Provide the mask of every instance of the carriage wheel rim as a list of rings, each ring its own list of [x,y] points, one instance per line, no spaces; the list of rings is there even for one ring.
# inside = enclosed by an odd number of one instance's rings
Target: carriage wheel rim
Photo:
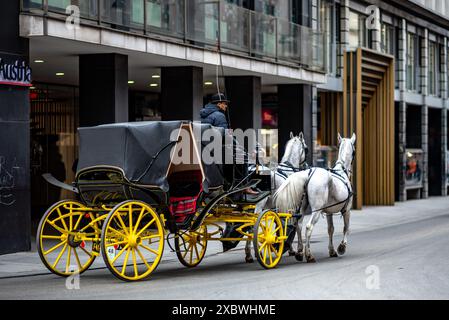
[[[274,212],[268,211],[259,216],[254,229],[254,235],[253,244],[256,257],[258,261],[264,268],[269,269],[276,267],[281,259],[284,245],[283,236],[283,229],[280,217]]]
[[[66,277],[75,274],[80,274],[87,270],[92,264],[97,256],[94,253],[94,246],[99,243],[99,230],[94,222],[91,228],[96,231],[92,238],[84,237],[83,240],[75,241],[77,235],[82,234],[76,231],[84,220],[86,212],[76,210],[82,208],[86,208],[82,203],[72,200],[63,200],[56,203],[46,211],[39,224],[37,234],[37,250],[44,265],[53,273]],[[56,244],[47,249],[46,241],[50,242],[56,240]],[[59,232],[56,235],[48,233],[48,228],[54,232]],[[91,243],[91,249],[86,248],[86,241]],[[67,214],[64,210],[68,210]]]
[[[140,201],[134,201],[130,200],[118,204],[109,214],[103,226],[102,239],[101,244],[104,261],[109,270],[118,278],[125,281],[135,281],[147,278],[157,267],[162,257],[164,246],[164,229],[159,217],[155,211],[148,205]],[[149,262],[144,253],[151,253],[150,258],[154,257],[153,261]],[[156,227],[156,233],[150,233],[150,227]],[[157,243],[157,249],[152,248],[151,245]],[[145,269],[142,273],[138,270],[143,268]]]
[[[203,259],[205,255],[207,248],[207,227],[203,225],[194,231],[186,231],[180,235],[175,238],[175,248],[178,259],[184,266],[189,267],[194,267],[198,265]]]

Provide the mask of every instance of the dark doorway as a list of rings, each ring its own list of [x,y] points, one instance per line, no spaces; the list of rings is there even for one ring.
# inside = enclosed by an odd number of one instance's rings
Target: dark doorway
[[[428,117],[428,171],[429,193],[430,196],[437,196],[442,195],[442,160],[441,137],[442,133],[441,126],[441,118],[442,114],[440,109],[435,109],[429,108]]]

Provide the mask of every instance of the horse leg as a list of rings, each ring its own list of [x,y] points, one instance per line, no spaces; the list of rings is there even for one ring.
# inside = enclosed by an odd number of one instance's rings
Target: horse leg
[[[306,260],[308,263],[312,263],[317,262],[311,253],[310,248],[310,240],[314,226],[318,221],[321,213],[321,209],[319,211],[312,213],[311,217],[308,222],[306,226],[306,237],[305,254]],[[313,211],[313,206],[312,209]]]
[[[246,242],[245,251],[245,259],[246,263],[253,263],[254,261],[253,256],[252,258],[251,247],[251,240],[248,239]]]
[[[338,255],[335,250],[334,248],[333,241],[334,228],[333,219],[333,215],[331,214],[329,214],[325,217],[327,217],[328,230],[329,240],[328,251],[329,249],[329,256],[332,257],[338,257]]]
[[[303,261],[304,252],[303,254],[303,252],[304,248],[302,238],[302,227],[304,216],[305,215],[301,215],[301,216],[298,220],[297,227],[296,232],[297,230],[298,244],[297,251],[295,255],[296,260],[299,261]]]
[[[288,251],[289,256],[295,256],[296,254],[296,253],[293,248],[293,242],[294,238],[291,243]],[[294,225],[296,230],[298,230],[298,220],[299,219],[295,218],[292,220],[294,221],[293,224]]]
[[[302,236],[302,227],[305,215],[306,215],[308,210],[310,210],[310,207],[309,202],[307,197],[306,196],[302,204],[300,212],[301,215],[298,222],[297,229],[298,243],[297,252],[295,256],[296,260],[299,261],[303,261],[304,253],[304,246]]]
[[[339,255],[344,255],[346,251],[348,235],[349,231],[350,221],[350,210],[348,210],[343,216],[344,220],[343,239],[339,246],[337,250]]]

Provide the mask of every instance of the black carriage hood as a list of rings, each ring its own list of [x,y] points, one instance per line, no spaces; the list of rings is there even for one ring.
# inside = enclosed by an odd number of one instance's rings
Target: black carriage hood
[[[77,169],[77,174],[86,169],[94,167],[113,167],[121,169],[127,179],[133,183],[141,185],[156,187],[167,193],[169,189],[167,174],[170,163],[171,150],[175,146],[180,128],[185,121],[151,121],[149,122],[116,123],[78,129],[80,138],[79,159]],[[205,176],[204,187],[206,189],[222,186],[223,178],[217,165],[203,165]],[[201,133],[207,126],[194,123],[192,127],[201,126]],[[196,136],[197,144],[200,137]]]

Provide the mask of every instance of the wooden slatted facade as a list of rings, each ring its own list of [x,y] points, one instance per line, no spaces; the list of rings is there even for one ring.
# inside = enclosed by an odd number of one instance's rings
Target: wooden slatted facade
[[[363,48],[358,48],[355,52],[345,52],[344,66],[342,119],[336,121],[339,131],[343,136],[350,137],[354,131],[357,135],[356,152],[356,158],[353,165],[353,184],[355,188],[356,195],[354,203],[354,208],[361,208],[362,204],[369,205],[394,205],[394,179],[395,175],[394,160],[394,123],[394,57]]]
[[[357,135],[356,158],[353,164],[353,185],[356,192],[354,207],[361,208],[363,204],[368,205],[393,205],[395,197],[395,165],[394,159],[395,155],[394,136],[395,130],[394,109],[394,57],[369,50],[361,48],[356,51],[345,53],[343,96],[339,93],[333,92],[320,92],[321,128],[319,144],[333,146],[337,146],[337,133],[339,132],[346,137],[350,137],[354,131]]]

